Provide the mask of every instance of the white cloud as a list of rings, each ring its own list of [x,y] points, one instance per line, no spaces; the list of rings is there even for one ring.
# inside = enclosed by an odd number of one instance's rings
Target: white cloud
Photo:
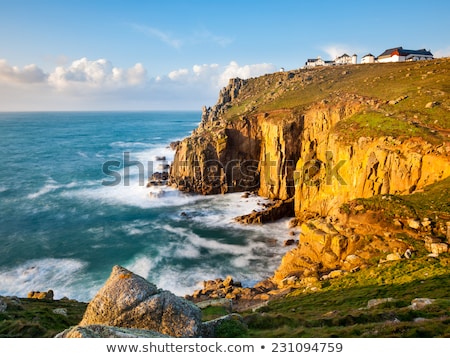
[[[263,63],[261,64],[256,64],[241,66],[233,61],[228,64],[225,69],[220,76],[219,83],[221,86],[225,86],[231,78],[238,77],[242,79],[246,79],[263,75],[269,73],[273,73],[278,69],[272,64]]]
[[[342,55],[346,53],[351,56],[355,52],[354,48],[352,51],[349,46],[345,45],[337,44],[333,44],[335,45],[331,45],[325,46],[321,49],[330,56],[329,60],[333,60],[337,57]]]
[[[91,61],[86,58],[82,58],[74,61],[68,66],[58,66],[49,76],[48,81],[50,85],[59,90],[92,89],[109,89],[126,86],[133,86],[141,84],[146,81],[147,73],[142,64],[138,63],[133,67],[126,70],[119,68],[113,66],[109,60],[101,59]]]
[[[171,47],[176,48],[180,48],[182,45],[182,41],[174,37],[170,34],[169,33],[156,28],[151,27],[137,24],[132,24],[131,27],[135,30],[149,37],[155,38],[170,46]]]
[[[47,80],[47,76],[43,70],[34,64],[26,65],[22,70],[16,66],[12,66],[8,65],[7,61],[3,59],[0,59],[0,81],[3,81],[11,83],[29,83],[27,84],[36,83],[41,83]]]
[[[215,34],[205,28],[200,29],[190,33],[185,33],[181,36],[176,37],[169,32],[157,28],[139,24],[130,24],[131,28],[138,32],[143,34],[148,37],[156,39],[164,43],[173,48],[178,49],[185,46],[203,44],[215,44],[221,47],[226,47],[234,41],[229,37]]]
[[[136,63],[133,67],[128,69],[127,72],[127,76],[126,80],[129,85],[139,85],[145,82],[147,78],[147,72],[143,65],[140,63]]]
[[[449,47],[441,49],[439,49],[433,52],[432,50],[433,56],[437,58],[446,57],[450,57],[450,45]]]
[[[214,34],[205,28],[195,32],[193,34],[190,42],[195,43],[213,43],[218,45],[222,47],[226,47],[234,41],[231,38],[224,36]]]
[[[168,77],[172,80],[176,81],[181,79],[184,78],[189,75],[189,70],[187,69],[179,69],[177,70],[171,71],[168,75]]]
[[[240,66],[237,62],[231,61],[227,66],[220,66],[217,64],[213,64],[193,65],[192,70],[184,69],[180,69],[169,73],[167,77],[173,81],[191,83],[198,83],[207,84],[217,89],[226,86],[231,78],[240,77],[238,78],[246,79],[274,72],[278,69],[272,64],[256,64]]]
[[[58,66],[47,74],[35,65],[26,66],[22,69],[8,65],[5,60],[0,60],[0,110],[93,110],[148,109],[199,109],[204,105],[213,105],[221,88],[227,85],[230,78],[239,77],[244,79],[274,72],[278,69],[272,64],[261,64],[241,65],[233,61],[226,65],[212,64],[197,64],[189,68],[182,68],[149,79],[146,68],[140,62],[129,68],[116,67],[106,59],[90,60],[86,58],[81,58],[62,66]],[[35,83],[32,87],[29,83]]]

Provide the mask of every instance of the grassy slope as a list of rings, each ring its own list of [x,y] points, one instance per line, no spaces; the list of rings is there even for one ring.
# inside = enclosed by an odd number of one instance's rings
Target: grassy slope
[[[42,337],[53,337],[58,333],[74,325],[78,324],[81,320],[87,305],[86,303],[67,300],[48,301],[22,298],[18,300],[7,298],[2,298],[7,304],[7,308],[5,312],[0,313],[0,337],[21,337],[25,338]],[[66,309],[67,315],[57,314],[52,311],[59,308]]]
[[[248,313],[246,319],[249,329],[246,335],[253,337],[450,337],[450,299],[448,289],[450,282],[449,262],[450,257],[447,253],[437,259],[424,257],[385,264],[345,276],[328,282],[329,286],[322,288],[320,292],[310,293],[295,292],[281,300],[272,302],[258,313]],[[412,299],[424,297],[437,299],[433,304],[419,310],[409,308]],[[396,300],[370,309],[366,308],[369,299],[392,297]]]
[[[367,113],[362,112],[341,123],[335,130],[345,135],[352,131],[354,136],[377,136],[382,135],[405,136],[422,136],[434,143],[450,140],[446,131],[450,129],[450,59],[440,59],[432,61],[411,63],[373,64],[328,67],[279,73],[250,79],[225,114],[225,119],[238,120],[242,115],[287,109],[300,112],[312,104],[327,98],[342,97],[346,94],[354,94],[378,100],[385,103]],[[426,103],[437,102],[437,106],[426,108]],[[387,103],[402,98],[396,105]]]

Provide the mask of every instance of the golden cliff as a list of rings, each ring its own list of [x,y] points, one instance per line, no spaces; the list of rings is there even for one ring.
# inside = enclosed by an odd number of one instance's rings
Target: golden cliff
[[[247,80],[233,79],[221,92],[217,104],[211,108],[204,108],[201,123],[192,135],[178,144],[170,175],[171,182],[181,190],[210,194],[240,191],[257,191],[262,196],[284,200],[294,196],[296,213],[307,210],[327,215],[336,211],[343,202],[360,197],[369,197],[379,194],[405,194],[419,190],[426,185],[450,176],[450,151],[448,133],[448,92],[444,82],[449,80],[449,60],[442,60],[421,64],[415,63],[345,66],[315,70],[303,70],[274,74]],[[398,102],[389,99],[403,93]],[[428,102],[437,104],[426,109]],[[381,92],[384,86],[392,87]]]
[[[277,73],[247,80],[234,79],[221,91],[217,104],[211,108],[204,108],[200,125],[189,137],[178,143],[170,174],[170,182],[181,190],[207,194],[214,194],[241,191],[252,191],[274,200],[273,213],[254,214],[239,218],[244,223],[261,223],[276,219],[281,215],[295,216],[301,233],[298,246],[285,255],[279,268],[271,279],[279,288],[286,285],[315,286],[322,279],[363,268],[371,262],[410,257],[415,247],[401,240],[403,233],[426,242],[429,252],[447,252],[450,240],[446,223],[450,218],[447,193],[450,173],[450,59],[409,63],[337,66]],[[426,196],[430,191],[443,193],[438,201]],[[412,204],[401,199],[410,194]],[[359,202],[371,198],[378,198],[373,202]],[[392,208],[396,202],[399,208]]]

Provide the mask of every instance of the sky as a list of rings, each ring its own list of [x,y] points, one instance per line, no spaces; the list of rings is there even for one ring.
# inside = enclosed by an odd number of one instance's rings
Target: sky
[[[446,0],[408,0],[340,1],[260,0],[196,1],[78,0],[74,1],[32,0],[0,0],[0,111],[177,110],[201,110],[202,106],[213,106],[217,100],[220,89],[233,77],[248,78],[278,71],[282,68],[288,70],[301,68],[308,58],[320,57],[331,60],[345,53],[358,55],[358,60],[367,53],[378,55],[388,48],[400,46],[410,49],[428,49],[437,57],[450,57],[450,3]]]

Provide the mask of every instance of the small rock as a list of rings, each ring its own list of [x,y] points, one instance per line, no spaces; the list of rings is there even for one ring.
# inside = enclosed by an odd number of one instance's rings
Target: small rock
[[[295,239],[288,239],[284,241],[283,246],[290,246],[295,244]]]
[[[432,102],[428,102],[425,107],[425,108],[429,109],[434,107],[440,104],[439,103],[439,102],[434,101]]]
[[[410,259],[412,256],[412,251],[409,249],[407,249],[404,254],[404,256],[406,259]]]
[[[331,271],[328,275],[328,278],[332,279],[340,277],[344,275],[344,271],[342,270],[335,270]]]
[[[5,312],[7,308],[7,304],[1,297],[0,300],[0,313],[3,312]]]
[[[397,253],[390,253],[392,254],[388,254],[386,258],[387,261],[394,261],[401,260],[401,256]]]
[[[65,308],[56,308],[55,310],[54,308],[52,312],[55,314],[66,316],[67,316],[67,309]]]
[[[408,219],[407,222],[408,226],[413,229],[417,229],[416,230],[420,228],[420,221],[412,219]]]
[[[223,286],[226,287],[233,286],[234,282],[232,277],[231,276],[227,276],[223,281]]]
[[[428,320],[428,319],[421,317],[417,317],[416,319],[415,317],[413,321],[417,323],[424,322]]]
[[[442,253],[446,253],[448,250],[448,244],[446,243],[441,242],[439,243],[433,243],[429,246],[431,246],[431,253],[436,254],[438,255]]]
[[[286,286],[293,285],[298,279],[298,277],[296,276],[290,276],[282,280],[282,286]]]
[[[427,306],[433,303],[434,303],[435,300],[434,299],[426,298],[416,298],[411,301],[411,304],[410,308],[414,310],[418,310],[422,309]]]
[[[354,254],[352,254],[348,255],[345,259],[345,261],[350,262],[348,263],[352,263],[360,261],[360,257]]]
[[[390,297],[386,298],[373,299],[369,300],[367,304],[367,308],[369,309],[377,306],[388,302],[394,302],[395,300],[394,298]]]

